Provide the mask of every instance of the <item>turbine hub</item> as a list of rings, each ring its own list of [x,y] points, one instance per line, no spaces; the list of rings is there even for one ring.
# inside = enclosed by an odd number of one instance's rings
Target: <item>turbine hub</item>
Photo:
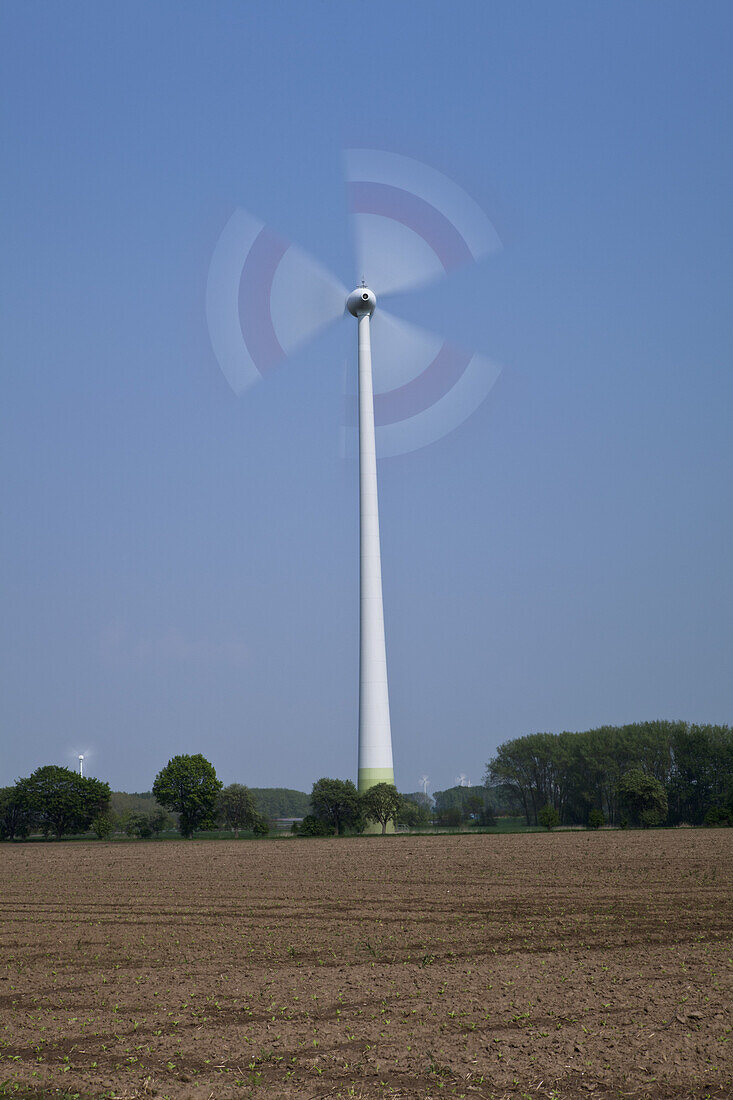
[[[349,295],[346,301],[346,307],[351,314],[357,317],[364,314],[371,315],[376,307],[376,296],[366,285],[362,284]]]

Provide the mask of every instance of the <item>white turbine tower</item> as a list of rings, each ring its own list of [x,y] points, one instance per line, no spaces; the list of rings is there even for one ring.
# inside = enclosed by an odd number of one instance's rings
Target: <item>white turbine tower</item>
[[[83,777],[83,768],[84,754],[78,754],[79,768],[79,773],[80,777]]]
[[[423,791],[424,796],[425,796],[427,800],[428,787],[429,783],[429,778],[427,775],[423,774],[420,781]]]
[[[361,792],[378,783],[394,783],[383,605],[373,387],[371,355],[370,320],[376,306],[375,294],[364,283],[347,297],[346,308],[358,321],[358,409],[359,445],[360,582],[359,709],[358,740],[358,788]]]
[[[345,287],[319,264],[241,208],[234,211],[222,231],[212,257],[206,291],[206,312],[213,350],[230,385],[238,395],[344,313],[344,306],[358,320],[358,416],[355,420],[359,435],[360,594],[359,661],[358,784],[361,791],[377,783],[394,781],[383,606],[377,480],[377,456],[399,455],[437,441],[461,424],[486,398],[501,370],[485,357],[466,351],[380,310],[374,320],[375,370],[372,374],[371,339],[376,296],[420,287],[462,266],[470,265],[501,247],[496,233],[483,212],[453,181],[426,165],[391,152],[360,149],[347,152],[347,184],[359,269],[370,281],[348,294]]]

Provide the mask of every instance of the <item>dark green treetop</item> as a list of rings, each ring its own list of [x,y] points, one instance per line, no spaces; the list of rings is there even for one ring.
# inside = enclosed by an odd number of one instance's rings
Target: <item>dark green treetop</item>
[[[223,785],[216,775],[213,765],[200,754],[174,756],[158,774],[153,784],[152,793],[160,805],[179,814],[179,828],[184,837],[191,838],[195,830],[215,828],[216,821],[217,797]]]
[[[556,827],[560,824],[560,816],[555,807],[548,803],[539,810],[538,817],[538,822],[549,831]]]
[[[633,768],[624,774],[618,784],[618,793],[620,801],[628,810],[634,824],[649,827],[661,824],[666,820],[668,811],[668,800],[664,787],[660,781],[640,768]]]
[[[237,783],[233,783],[221,790],[218,796],[217,811],[219,819],[238,836],[240,829],[262,831],[264,826],[264,834],[268,831],[266,820],[259,814],[255,800],[247,786]]]
[[[367,789],[361,797],[361,803],[363,815],[367,820],[379,823],[382,827],[382,836],[386,833],[387,826],[390,820],[396,820],[402,805],[402,797],[393,784],[381,782],[374,785]]]
[[[19,838],[27,836],[34,822],[33,812],[23,803],[16,786],[0,788],[0,840]]]
[[[20,805],[32,814],[36,824],[45,832],[54,832],[57,837],[70,833],[87,831],[96,816],[108,810],[111,792],[108,784],[94,778],[81,776],[71,769],[54,765],[46,765],[35,770],[30,777],[19,780],[15,787]]]
[[[327,778],[322,778],[313,784],[311,795],[311,806],[316,817],[333,825],[340,836],[348,829],[358,829],[362,823],[361,803],[359,793],[352,781]]]

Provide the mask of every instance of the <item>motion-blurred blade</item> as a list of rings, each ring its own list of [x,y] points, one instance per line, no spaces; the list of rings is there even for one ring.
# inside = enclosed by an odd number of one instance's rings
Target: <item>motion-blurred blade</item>
[[[236,209],[219,237],[211,260],[206,293],[206,314],[213,350],[224,374],[235,393],[239,394],[343,313],[346,290],[329,272],[304,252],[242,209]]]
[[[501,368],[485,357],[463,349],[378,308],[372,322],[372,353],[377,451],[379,457],[390,457],[416,450],[439,440],[462,424],[486,398],[501,372]],[[346,423],[347,431],[356,429],[357,409],[355,397],[347,399]]]
[[[496,231],[480,207],[454,182],[434,169],[411,158],[381,150],[355,149],[346,152],[346,178],[358,266],[357,277],[365,279],[378,296],[424,285],[458,268],[475,262],[501,247]]]

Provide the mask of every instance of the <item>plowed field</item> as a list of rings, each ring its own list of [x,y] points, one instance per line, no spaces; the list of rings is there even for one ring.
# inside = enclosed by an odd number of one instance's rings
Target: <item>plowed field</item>
[[[9,1095],[53,1096],[56,1089],[85,1097],[262,1098],[378,1097],[645,1098],[732,1098],[731,1007],[733,1003],[733,831],[679,830],[644,833],[609,832],[310,840],[23,844],[0,845],[0,1079]]]

